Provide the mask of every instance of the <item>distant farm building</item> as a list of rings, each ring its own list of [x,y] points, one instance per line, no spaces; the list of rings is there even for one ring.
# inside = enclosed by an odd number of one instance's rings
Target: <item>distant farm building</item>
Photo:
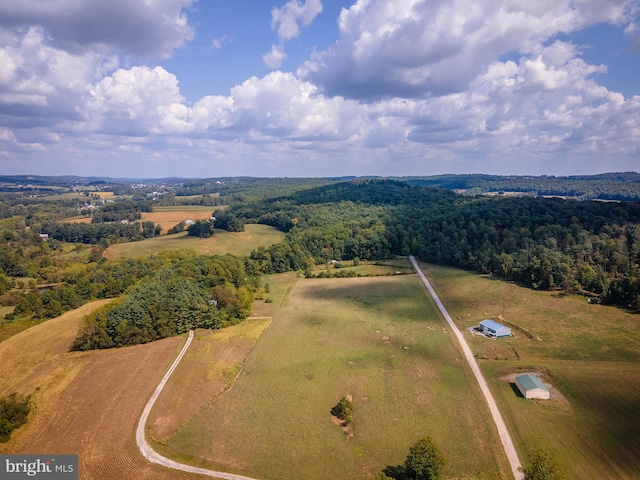
[[[516,377],[514,382],[519,390],[526,399],[550,399],[550,390],[543,384],[541,380],[534,376],[529,374],[524,374]]]
[[[479,330],[487,336],[497,338],[509,336],[511,335],[511,329],[492,320],[486,319],[481,321],[479,325]]]

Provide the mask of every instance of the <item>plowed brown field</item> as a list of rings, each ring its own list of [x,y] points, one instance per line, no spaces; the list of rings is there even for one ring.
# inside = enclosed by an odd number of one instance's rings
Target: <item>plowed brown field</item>
[[[215,207],[207,207],[187,208],[183,207],[183,210],[167,211],[156,211],[149,213],[143,213],[142,216],[141,221],[150,221],[155,224],[159,224],[162,228],[162,234],[166,234],[167,230],[168,230],[181,222],[185,222],[188,220],[207,220],[210,218]]]
[[[0,453],[79,453],[79,478],[84,480],[173,479],[202,478],[199,476],[178,472],[148,463],[138,451],[135,441],[135,427],[145,404],[178,352],[184,339],[177,337],[139,346],[92,352],[68,352],[84,315],[106,302],[93,303],[36,326],[0,343],[0,396],[15,391],[33,395],[33,408],[28,424],[15,432],[8,443],[0,445]]]

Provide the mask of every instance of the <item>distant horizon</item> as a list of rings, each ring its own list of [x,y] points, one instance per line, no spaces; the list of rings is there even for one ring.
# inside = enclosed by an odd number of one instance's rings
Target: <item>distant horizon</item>
[[[608,175],[618,175],[631,174],[640,175],[640,171],[606,171],[595,174],[581,174],[559,175],[544,174],[534,175],[524,174],[520,175],[504,174],[470,173],[452,173],[428,175],[338,175],[316,176],[266,176],[232,175],[197,177],[165,176],[161,177],[140,176],[132,177],[119,177],[104,175],[87,175],[65,174],[53,175],[31,174],[6,174],[0,173],[0,179],[5,177],[46,178],[62,178],[67,177],[85,179],[137,180],[196,180],[236,178],[269,179],[350,179],[364,179],[368,178],[377,179],[429,178],[431,177],[476,176],[501,177],[508,178],[518,177],[519,178],[552,178],[561,179],[597,177]]]

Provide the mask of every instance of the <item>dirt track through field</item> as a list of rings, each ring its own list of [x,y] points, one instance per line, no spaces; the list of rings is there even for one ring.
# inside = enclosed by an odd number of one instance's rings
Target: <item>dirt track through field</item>
[[[208,476],[225,480],[256,480],[249,477],[195,467],[177,462],[161,455],[151,448],[146,440],[145,431],[145,427],[150,413],[156,401],[167,382],[187,351],[194,337],[194,331],[190,331],[187,340],[181,351],[157,387],[154,393],[149,400],[139,420],[136,432],[136,442],[140,451],[145,458],[153,463],[177,470]]]
[[[468,344],[448,313],[435,291],[422,271],[414,257],[410,255],[410,259],[414,267],[451,329],[454,333],[460,344],[466,359],[478,383],[488,405],[497,428],[504,449],[510,464],[514,477],[519,480],[523,478],[523,474],[519,470],[521,464],[514,445],[502,416],[485,379]]]

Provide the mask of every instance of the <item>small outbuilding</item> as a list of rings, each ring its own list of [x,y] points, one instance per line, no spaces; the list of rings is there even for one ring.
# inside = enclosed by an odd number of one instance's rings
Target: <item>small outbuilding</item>
[[[526,399],[550,399],[550,392],[548,387],[544,385],[540,379],[530,374],[525,374],[515,377],[515,383],[519,390]]]
[[[481,321],[479,325],[479,330],[487,336],[495,338],[506,337],[511,335],[511,329],[492,320],[486,319]]]

